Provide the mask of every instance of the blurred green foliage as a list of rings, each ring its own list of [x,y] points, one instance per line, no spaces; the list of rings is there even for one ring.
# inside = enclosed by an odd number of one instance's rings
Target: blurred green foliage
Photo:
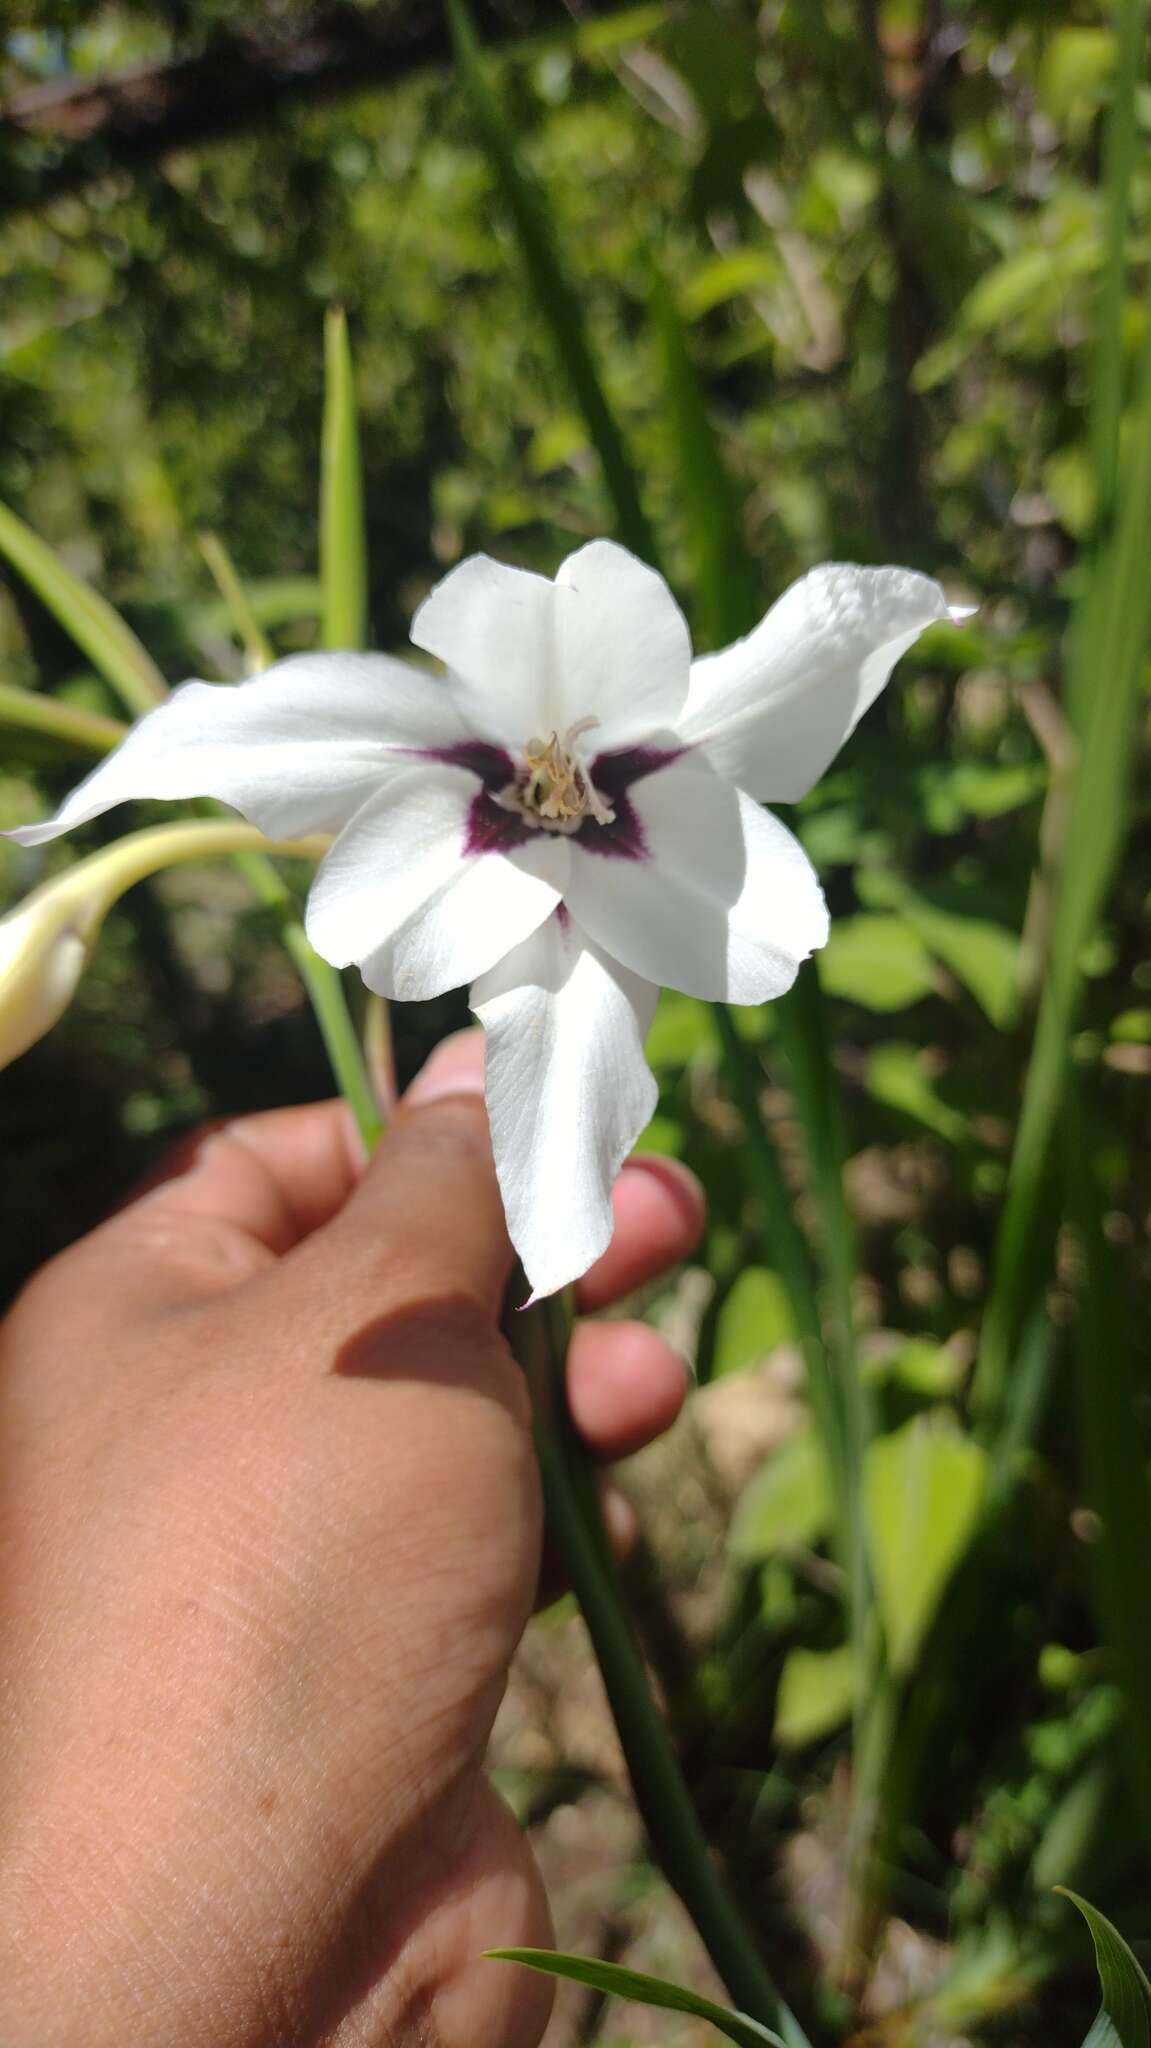
[[[556,13],[532,39],[502,45],[489,74],[524,166],[539,182],[650,522],[703,647],[722,633],[707,593],[737,540],[751,559],[753,611],[817,559],[904,560],[939,575],[976,616],[924,639],[834,769],[792,818],[823,877],[835,920],[821,975],[846,1124],[860,1369],[878,1428],[862,1470],[879,1633],[898,1689],[874,1741],[884,1766],[882,1820],[865,1869],[839,1794],[850,1719],[881,1693],[866,1642],[846,1642],[826,1447],[803,1419],[741,1480],[713,1623],[684,1654],[651,1586],[646,1627],[708,1821],[768,1932],[789,1997],[817,1953],[831,1996],[820,2035],[878,2043],[1079,2041],[1094,2004],[1088,1970],[1049,1887],[1064,1880],[1097,1896],[1128,1930],[1151,1926],[1151,1869],[1129,1799],[1117,1630],[1144,1611],[1145,1556],[1135,1556],[1102,1635],[1091,1582],[1101,1525],[1099,1468],[1087,1486],[1065,1340],[1085,1262],[1117,1304],[1145,1302],[1151,1273],[1151,971],[1146,944],[1151,845],[1138,781],[1121,874],[1079,963],[1088,980],[1072,1047],[1082,1156],[1098,1199],[1041,1277],[1038,1318],[1013,1352],[1013,1384],[1033,1408],[999,1460],[966,1433],[967,1405],[1034,1018],[1051,954],[1049,868],[1058,864],[1071,736],[1062,638],[1108,512],[1088,407],[1107,244],[1104,128],[1119,61],[1117,20],[1086,0],[962,7],[953,0],[716,0],[644,11],[626,35]],[[400,648],[412,607],[443,568],[478,546],[541,569],[612,519],[599,458],[563,378],[460,80],[446,65],[319,106],[282,99],[271,125],[31,204],[62,145],[33,122],[0,128],[0,157],[23,201],[0,219],[0,496],[122,610],[166,675],[240,675],[244,663],[196,537],[218,530],[277,652],[321,638],[315,507],[328,305],[345,308],[356,360],[372,639]],[[324,1061],[270,922],[222,871],[139,890],[116,917],[75,1010],[54,1038],[0,1079],[0,1249],[6,1292],[194,1117],[324,1090]],[[649,1305],[679,1331],[691,1309],[700,1380],[763,1380],[797,1356],[794,1310],[748,1185],[741,1131],[707,1006],[665,996],[650,1044],[662,1097],[649,1142],[690,1162],[709,1190],[704,1300],[669,1289]],[[191,0],[162,19],[133,7],[28,8],[4,59],[7,100],[199,47],[247,15],[230,0]],[[120,709],[26,583],[0,583],[0,677],[99,713]],[[819,1224],[779,1022],[769,1011],[736,1020],[794,1209],[819,1253]],[[0,699],[0,824],[33,816],[84,764],[49,735],[7,727]],[[1120,1422],[1139,1478],[1147,1461],[1151,1365],[1137,1309],[1130,1342],[1106,1317],[1078,1325],[1081,1393],[1129,1346]],[[800,1839],[861,1893],[796,1928],[780,1917],[780,1841]],[[1151,253],[1151,90],[1139,72],[1128,247],[1135,275]],[[396,1020],[402,1075],[464,1009],[452,998]],[[68,849],[0,852],[0,895],[14,899]],[[892,1957],[903,1925],[934,1947],[935,1969],[893,1996]],[[1117,307],[1124,373],[1147,338],[1134,290]],[[1140,423],[1129,398],[1119,446],[1133,447]],[[694,372],[715,443],[692,418]]]

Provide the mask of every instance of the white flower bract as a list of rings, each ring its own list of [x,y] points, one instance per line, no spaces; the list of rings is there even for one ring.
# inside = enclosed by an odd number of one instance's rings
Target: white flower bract
[[[434,588],[413,621],[412,641],[445,664],[442,676],[383,655],[315,654],[290,658],[237,688],[190,681],[146,717],[66,801],[54,821],[12,834],[27,845],[53,837],[127,800],[216,797],[275,838],[334,833],[308,899],[307,929],[315,948],[336,966],[357,963],[367,984],[389,999],[422,1000],[466,983],[486,1034],[486,1090],[497,1170],[512,1238],[537,1297],[582,1275],[609,1243],[613,1180],[656,1104],[656,1087],[642,1050],[661,984],[701,997],[754,1005],[782,994],[829,930],[823,895],[803,848],[760,803],[797,800],[820,776],[920,631],[949,612],[941,587],[909,569],[823,565],[796,582],[743,641],[693,663],[686,622],[662,578],[619,546],[601,539],[568,556],[554,581],[477,555]]]

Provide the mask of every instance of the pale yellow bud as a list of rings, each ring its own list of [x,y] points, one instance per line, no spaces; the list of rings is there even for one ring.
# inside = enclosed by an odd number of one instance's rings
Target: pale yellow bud
[[[228,821],[186,823],[135,833],[80,863],[37,890],[0,922],[0,1069],[18,1057],[51,1029],[70,1004],[108,911],[125,890],[150,873],[184,860],[260,850],[318,858],[330,842],[321,838],[271,844],[254,827]]]
[[[85,966],[102,917],[102,907],[93,912],[72,898],[53,901],[53,891],[45,890],[28,899],[17,911],[0,921],[0,1067],[6,1066],[51,1029],[68,1007]]]

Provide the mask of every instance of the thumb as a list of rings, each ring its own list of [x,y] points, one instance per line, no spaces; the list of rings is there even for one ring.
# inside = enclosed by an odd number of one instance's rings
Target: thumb
[[[375,1316],[436,1301],[470,1305],[496,1321],[512,1261],[483,1102],[483,1045],[478,1033],[468,1032],[442,1042],[410,1089],[360,1183],[339,1214],[280,1264],[281,1279],[298,1278],[330,1300],[332,1316],[346,1329],[366,1314]]]

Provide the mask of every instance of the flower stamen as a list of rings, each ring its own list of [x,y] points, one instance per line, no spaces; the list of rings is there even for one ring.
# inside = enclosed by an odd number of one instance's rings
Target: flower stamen
[[[599,795],[576,747],[577,740],[600,723],[595,717],[584,717],[568,727],[562,736],[553,731],[547,738],[530,737],[524,746],[523,763],[514,781],[492,795],[497,804],[518,814],[530,827],[568,834],[577,832],[588,815],[601,827],[614,822],[615,812]]]

